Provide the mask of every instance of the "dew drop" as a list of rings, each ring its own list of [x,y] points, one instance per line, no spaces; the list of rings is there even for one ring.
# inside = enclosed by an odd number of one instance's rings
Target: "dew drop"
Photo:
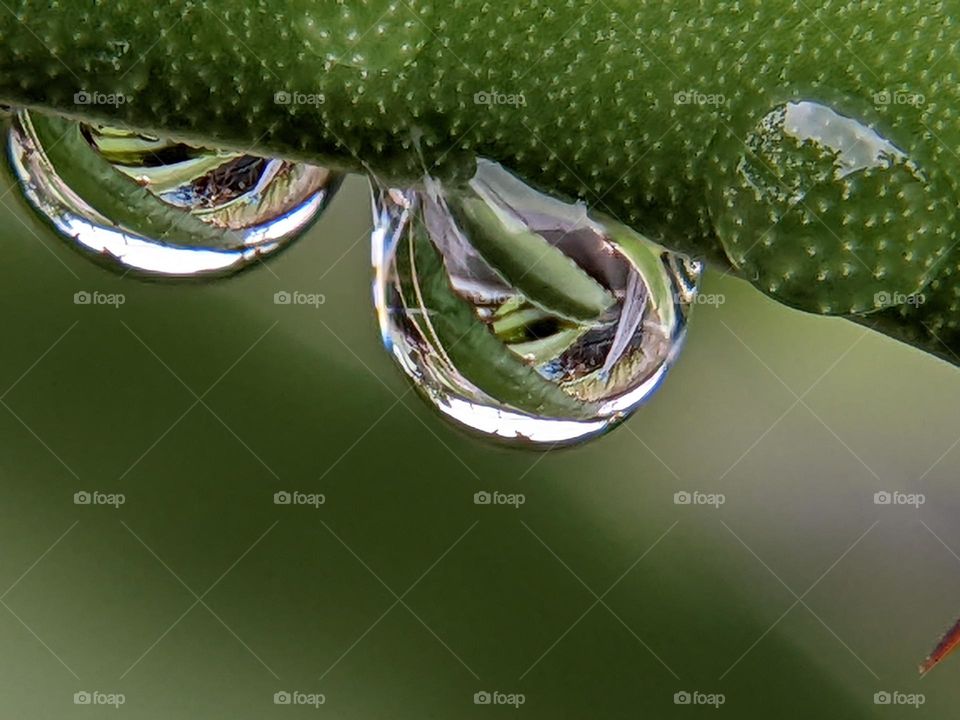
[[[568,204],[534,191],[496,163],[480,160],[476,175],[463,187],[447,188],[426,177],[422,188],[407,190],[373,187],[374,230],[372,240],[375,304],[385,347],[423,396],[447,418],[484,436],[531,446],[567,445],[602,434],[624,420],[657,390],[680,351],[702,268],[699,263],[667,251],[610,218],[589,215],[583,204]]]
[[[300,237],[322,213],[340,185],[342,176],[319,166],[192,146],[111,127],[87,125],[20,110],[12,120],[8,143],[8,156],[22,192],[34,209],[72,245],[113,270],[147,276],[186,278],[230,275],[278,252]]]
[[[954,213],[944,192],[925,173],[919,163],[893,141],[862,120],[818,102],[804,100],[780,104],[752,124],[744,134],[732,131],[720,140],[715,156],[721,164],[715,179],[711,179],[711,209],[717,233],[733,265],[763,291],[792,306],[823,314],[862,314],[886,307],[892,298],[906,297],[921,290],[930,280],[951,242],[947,233]]]

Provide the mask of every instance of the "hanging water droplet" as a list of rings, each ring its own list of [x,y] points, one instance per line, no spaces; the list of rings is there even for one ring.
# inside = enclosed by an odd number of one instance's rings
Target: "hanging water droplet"
[[[799,101],[780,104],[743,133],[727,127],[713,154],[720,166],[708,179],[716,231],[732,263],[757,286],[780,301],[810,311],[827,314],[867,313],[891,305],[891,298],[912,296],[927,284],[951,245],[956,211],[940,180],[927,176],[917,160],[867,124],[815,101]]]
[[[343,177],[322,167],[231,152],[206,149],[110,127],[85,125],[63,119],[22,111],[14,117],[9,136],[9,158],[21,188],[31,205],[71,243],[113,269],[150,276],[188,277],[229,275],[283,249],[303,234],[321,214],[338,188]]]
[[[699,264],[665,250],[610,219],[589,217],[583,205],[563,203],[533,190],[498,165],[483,160],[468,186],[451,191],[428,177],[423,190],[374,189],[375,229],[373,235],[374,297],[384,344],[418,390],[446,416],[483,435],[532,444],[567,444],[601,434],[631,414],[657,389],[680,350],[701,269]]]

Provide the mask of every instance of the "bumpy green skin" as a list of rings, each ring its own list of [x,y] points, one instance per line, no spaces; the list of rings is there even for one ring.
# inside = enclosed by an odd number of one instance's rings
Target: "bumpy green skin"
[[[0,10],[0,100],[198,141],[371,171],[396,183],[430,173],[452,180],[470,175],[477,155],[500,161],[536,186],[558,195],[581,198],[664,245],[732,266],[764,292],[797,308],[851,317],[957,363],[960,350],[960,256],[956,244],[960,141],[960,57],[956,53],[960,0],[845,1],[727,0],[520,0],[506,4],[482,0],[179,0],[8,0]],[[816,101],[875,130],[902,152],[906,164],[838,179],[822,171],[833,159],[812,144],[761,151],[755,140],[762,120],[787,102]],[[129,95],[120,106],[75,104],[75,92]],[[274,96],[283,93],[323,96],[322,104],[278,104]],[[803,200],[784,203],[775,188],[794,189],[800,176]],[[503,104],[477,104],[478,93],[499,93]]]

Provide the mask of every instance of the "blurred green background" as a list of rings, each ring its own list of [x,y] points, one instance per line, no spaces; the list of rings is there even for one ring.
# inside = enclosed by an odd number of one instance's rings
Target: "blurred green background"
[[[920,680],[916,667],[960,610],[959,373],[955,368],[844,321],[808,317],[773,304],[740,282],[708,273],[703,291],[725,296],[722,307],[697,307],[683,357],[659,394],[614,434],[577,449],[538,454],[495,447],[461,435],[421,403],[381,348],[370,304],[369,205],[365,181],[352,177],[312,232],[274,262],[224,283],[167,285],[117,278],[71,251],[34,217],[5,178],[1,210],[5,254],[0,291],[6,326],[0,364],[0,694],[4,717],[257,718],[480,718],[513,714],[529,718],[818,717],[948,717],[960,702],[960,658]],[[921,508],[876,506],[874,492],[895,490],[925,494]],[[273,305],[277,290],[324,293],[320,309]],[[73,305],[80,290],[125,294],[121,309]],[[520,509],[473,505],[480,490],[525,494]],[[325,494],[320,508],[274,505],[278,490]],[[124,494],[121,508],[74,505],[78,490]],[[122,708],[74,705],[76,692],[123,693]],[[921,708],[875,705],[877,692],[924,693]],[[323,693],[322,707],[274,705],[274,692]],[[724,494],[723,507],[675,505],[678,491]],[[523,694],[521,707],[475,705],[477,692]],[[723,694],[722,707],[676,705],[677,692]]]

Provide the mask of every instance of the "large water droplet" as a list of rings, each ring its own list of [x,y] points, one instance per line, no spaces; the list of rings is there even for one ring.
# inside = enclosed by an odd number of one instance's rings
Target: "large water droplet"
[[[601,434],[627,417],[655,392],[679,353],[697,286],[701,265],[660,248],[612,219],[590,217],[583,205],[563,203],[531,189],[497,164],[481,160],[476,174],[466,187],[450,189],[427,177],[419,190],[373,189],[375,224],[372,246],[375,273],[374,298],[385,346],[421,393],[448,418],[484,435],[527,444],[567,444]]]
[[[869,313],[917,292],[927,284],[951,243],[954,210],[942,189],[938,189],[912,157],[869,125],[815,101],[781,103],[742,134],[727,127],[713,155],[721,167],[708,180],[716,231],[732,263],[757,286],[780,301],[821,314]]]
[[[323,211],[341,183],[341,176],[318,166],[197,147],[109,127],[82,125],[71,121],[22,111],[13,118],[8,147],[10,161],[26,198],[69,242],[112,269],[150,276],[187,277],[229,275],[280,251],[304,233]]]

